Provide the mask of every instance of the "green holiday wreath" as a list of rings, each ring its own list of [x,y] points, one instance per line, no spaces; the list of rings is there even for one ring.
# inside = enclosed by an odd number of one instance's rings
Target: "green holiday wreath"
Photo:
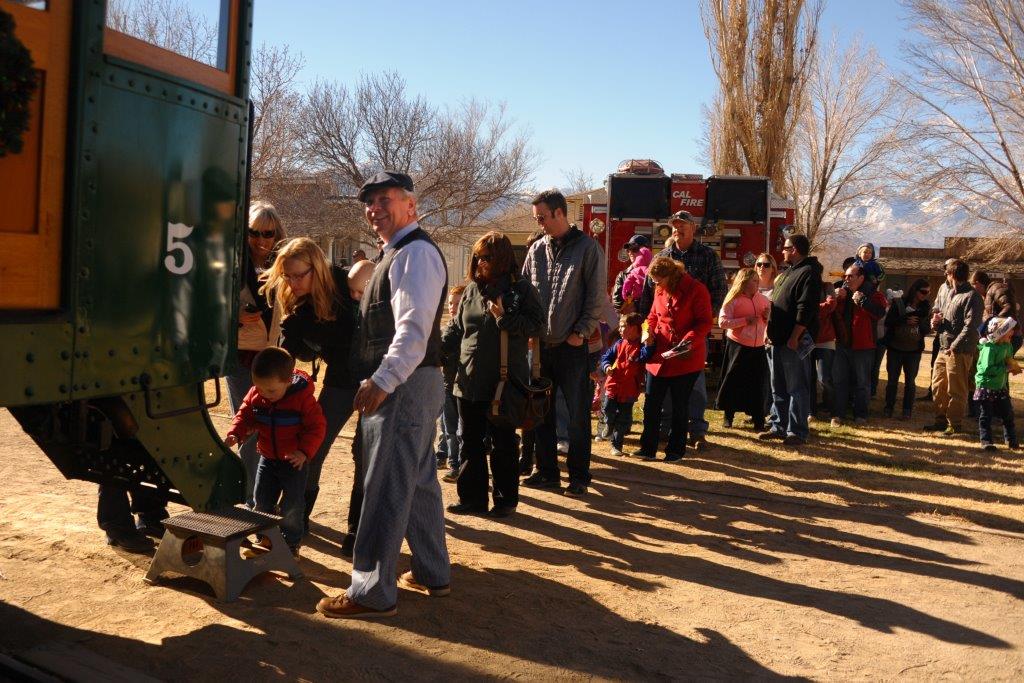
[[[29,105],[37,86],[37,82],[31,55],[14,33],[14,21],[10,14],[0,10],[0,157],[21,151],[23,142],[22,137],[29,125],[30,117]]]

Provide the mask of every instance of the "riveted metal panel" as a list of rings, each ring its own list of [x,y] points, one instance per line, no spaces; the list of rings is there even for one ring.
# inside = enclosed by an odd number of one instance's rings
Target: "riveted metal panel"
[[[0,353],[0,406],[44,404],[68,399],[71,385],[72,329],[71,324],[56,322],[48,323],[32,322],[17,323],[0,323],[3,339],[3,347]]]
[[[245,479],[244,469],[238,456],[222,443],[205,410],[200,410],[171,417],[153,417],[147,414],[143,391],[126,394],[124,400],[138,424],[137,438],[189,505],[196,510],[208,510],[242,501]],[[157,416],[172,410],[196,406],[197,402],[195,387],[175,387],[161,390],[151,390],[150,407],[152,414]]]
[[[78,282],[77,331],[72,386],[74,398],[115,393],[136,388],[147,378],[151,387],[185,386],[223,372],[232,346],[235,310],[244,169],[240,162],[240,141],[244,143],[243,110],[235,103],[126,67],[107,65],[98,98],[96,131],[91,133],[90,155],[97,161],[87,174],[96,188],[96,200],[82,210],[84,246],[76,275]]]

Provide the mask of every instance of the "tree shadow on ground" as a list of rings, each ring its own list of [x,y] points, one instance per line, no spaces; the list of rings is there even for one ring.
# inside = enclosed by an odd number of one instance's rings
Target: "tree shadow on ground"
[[[557,676],[580,675],[619,679],[734,678],[783,679],[712,629],[699,629],[700,639],[688,638],[656,625],[621,617],[578,589],[518,570],[477,570],[456,566],[452,577],[455,591],[450,599],[436,599],[401,590],[399,615],[382,621],[327,620],[312,611],[321,591],[307,581],[290,587],[270,585],[260,590],[258,597],[227,604],[212,603],[225,614],[259,631],[217,625],[207,626],[186,635],[167,637],[158,645],[63,626],[14,606],[0,603],[1,623],[18,625],[0,635],[0,647],[18,656],[40,643],[56,641],[75,644],[118,663],[158,678],[220,680],[325,680],[378,678],[428,680],[468,680],[492,675]],[[414,639],[394,637],[401,630],[415,635]],[[488,660],[487,652],[506,658]],[[521,670],[504,668],[521,662]],[[454,649],[451,642],[468,647]]]
[[[607,536],[589,533],[578,526],[566,527],[532,516],[522,523],[522,527],[561,542],[565,547],[540,545],[515,535],[492,529],[479,529],[449,522],[449,535],[497,553],[505,553],[527,560],[555,566],[573,566],[586,575],[602,580],[648,590],[664,587],[662,577],[718,589],[732,593],[816,609],[842,617],[883,633],[890,633],[899,628],[928,635],[942,641],[993,648],[1006,648],[1010,645],[1002,640],[971,628],[933,616],[890,600],[790,583],[769,576],[696,557],[681,556],[675,552],[659,551],[660,546],[644,546],[628,545],[618,540],[614,533]],[[624,525],[632,524],[632,520],[622,520]],[[785,549],[792,553],[792,545]]]
[[[841,462],[864,463],[875,456],[865,456],[862,449],[842,441],[822,438],[805,447],[798,458],[776,456],[769,452],[751,452],[720,444],[688,462],[698,469],[717,472],[736,478],[746,479],[756,476],[761,480],[790,489],[795,493],[836,496],[851,505],[877,510],[890,509],[903,514],[917,512],[942,515],[969,520],[981,526],[1015,532],[1024,532],[1024,521],[971,507],[978,503],[1018,506],[1024,504],[1024,499],[978,488],[925,477],[910,476],[894,470],[902,455],[894,450],[885,463],[885,469],[866,470]],[[1006,484],[1023,485],[1024,481],[1019,475],[1010,475]],[[950,504],[949,499],[967,501],[965,505]],[[732,481],[722,484],[726,491],[733,489]],[[983,476],[975,472],[970,477],[984,482]],[[961,478],[957,473],[943,472],[948,477]],[[762,490],[761,496],[775,496]]]

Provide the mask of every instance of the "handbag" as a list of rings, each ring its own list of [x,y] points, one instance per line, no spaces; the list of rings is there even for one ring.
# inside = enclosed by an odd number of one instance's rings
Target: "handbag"
[[[500,377],[487,416],[491,423],[501,428],[531,430],[542,422],[550,407],[553,386],[551,380],[540,376],[540,340],[536,339],[535,347],[532,356],[530,383],[524,383],[517,378],[509,375],[508,368],[508,333],[503,329],[500,333]]]
[[[921,337],[920,330],[918,325],[910,325],[904,322],[908,314],[906,306],[902,299],[896,298],[893,303],[897,306],[898,318],[901,322],[894,328],[890,342],[890,344],[894,349],[907,352],[917,352],[921,345]]]

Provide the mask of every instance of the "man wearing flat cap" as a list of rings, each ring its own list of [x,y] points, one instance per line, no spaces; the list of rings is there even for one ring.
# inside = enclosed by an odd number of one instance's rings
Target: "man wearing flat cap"
[[[447,268],[439,248],[418,225],[413,182],[407,174],[385,170],[369,179],[361,188],[357,198],[364,203],[366,219],[383,242],[382,256],[360,302],[360,322],[353,348],[353,370],[362,381],[353,402],[360,415],[364,469],[364,500],[355,544],[350,588],[343,594],[321,600],[316,607],[324,616],[342,618],[384,617],[396,614],[397,584],[437,597],[449,594],[450,573],[441,496],[432,444],[436,422],[442,403],[440,319],[446,294]],[[403,539],[407,539],[412,555],[410,571],[398,576],[397,563]]]
[[[680,210],[670,217],[674,244],[660,252],[657,256],[668,256],[684,264],[688,273],[703,284],[709,291],[713,313],[717,317],[728,289],[725,273],[719,257],[714,250],[695,239],[697,227],[696,221],[688,211]],[[706,436],[709,426],[704,417],[707,401],[705,374],[701,372],[690,395],[688,435],[691,446],[698,452],[707,445]],[[640,299],[639,312],[645,316],[649,314],[654,295],[654,285],[649,276],[645,282]],[[667,400],[663,410],[671,414],[671,404]]]

